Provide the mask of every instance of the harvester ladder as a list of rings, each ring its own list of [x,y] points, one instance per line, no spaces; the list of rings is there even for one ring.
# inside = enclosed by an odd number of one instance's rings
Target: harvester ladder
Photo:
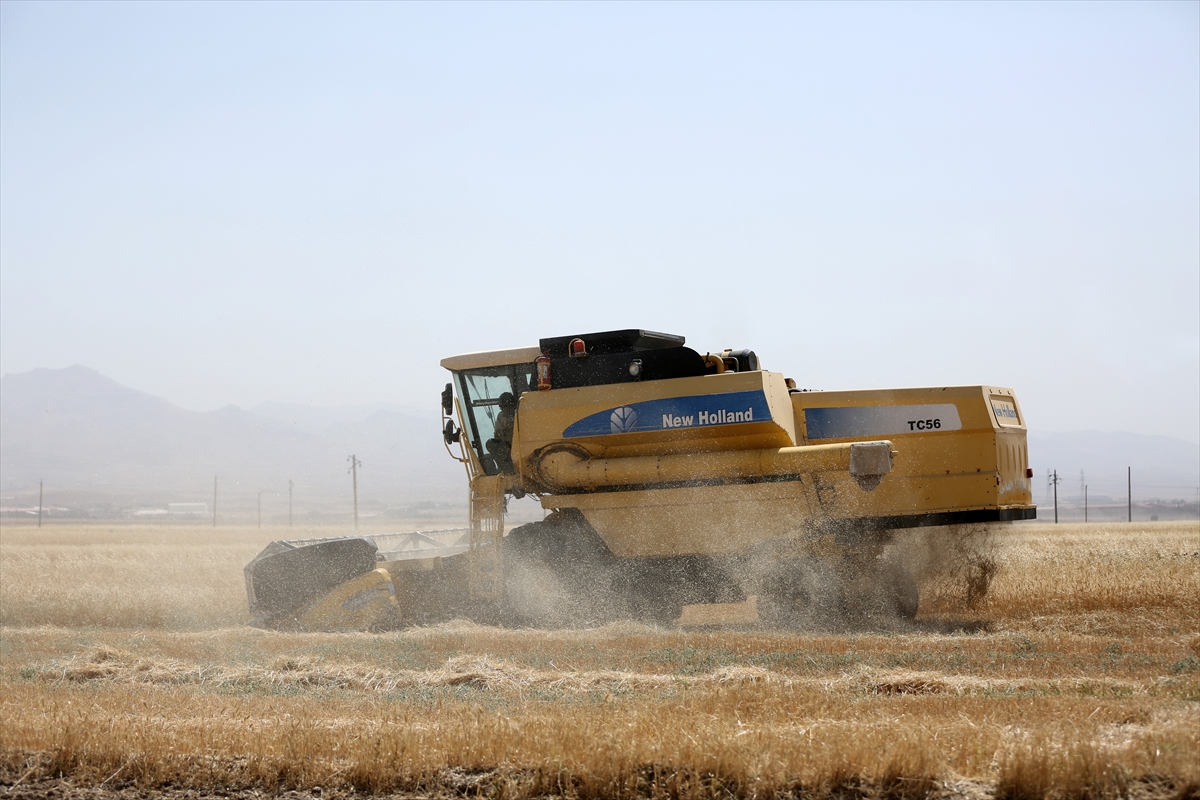
[[[469,555],[469,588],[471,598],[498,613],[503,599],[503,572],[502,543],[504,527],[504,488],[500,476],[478,475],[471,481]]]

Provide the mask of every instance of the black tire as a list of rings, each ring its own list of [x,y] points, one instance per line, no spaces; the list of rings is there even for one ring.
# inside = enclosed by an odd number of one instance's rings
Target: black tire
[[[917,616],[919,605],[919,588],[914,575],[908,570],[902,566],[893,562],[886,562],[886,573],[892,589],[892,604],[897,616],[903,619],[912,620]]]
[[[573,604],[573,598],[553,567],[563,543],[557,531],[542,521],[522,526],[510,532],[503,542],[505,601],[503,619],[506,624],[518,627],[558,628],[567,624]]]
[[[840,593],[837,578],[817,562],[806,559],[792,559],[771,565],[759,579],[757,590],[757,603],[759,619],[767,627],[790,630],[827,628],[836,618],[840,604]]]
[[[600,624],[628,615],[627,603],[622,603],[613,585],[614,571],[609,553],[598,548],[599,537],[589,527],[583,529],[573,517],[553,515],[545,521],[527,524],[510,532],[504,541],[505,617],[506,624],[542,628],[562,628]]]
[[[652,587],[638,586],[626,588],[625,595],[628,599],[630,614],[637,621],[662,627],[673,626],[682,614],[683,604]]]
[[[872,625],[898,620],[910,621],[916,617],[919,605],[919,592],[915,578],[908,570],[895,562],[877,560],[861,564],[845,574],[846,598],[847,611],[852,618]]]

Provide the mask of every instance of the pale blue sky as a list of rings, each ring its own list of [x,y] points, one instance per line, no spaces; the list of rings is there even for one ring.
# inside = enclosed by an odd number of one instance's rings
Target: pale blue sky
[[[1200,3],[1019,4],[444,4],[28,3],[0,2],[0,369],[7,372],[84,363],[126,384],[198,410],[272,400],[324,404],[388,401],[434,408],[444,376],[436,362],[456,352],[536,343],[538,337],[639,326],[683,334],[700,350],[749,347],[804,386],[827,389],[987,382],[1015,387],[1032,426],[1047,430],[1124,430],[1200,440]]]

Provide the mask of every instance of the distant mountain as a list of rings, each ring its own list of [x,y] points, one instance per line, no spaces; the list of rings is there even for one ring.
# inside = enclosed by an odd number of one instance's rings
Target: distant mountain
[[[312,434],[323,434],[335,426],[344,426],[362,422],[378,412],[389,412],[414,417],[425,417],[438,418],[436,405],[424,411],[390,403],[378,403],[358,405],[344,405],[328,407],[270,401],[254,406],[250,411],[300,428]]]
[[[74,366],[59,370],[39,369],[0,378],[0,484],[5,492],[35,488],[39,479],[57,487],[122,493],[176,491],[204,497],[217,474],[223,497],[244,501],[262,491],[285,493],[289,479],[308,497],[342,501],[350,496],[347,456],[354,453],[364,463],[358,476],[362,503],[411,503],[423,500],[466,497],[461,466],[445,455],[435,416],[413,417],[385,407],[365,412],[268,404],[276,414],[266,415],[230,406],[213,412],[192,412],[118,383],[84,366]],[[291,408],[296,421],[279,419],[280,410]],[[324,432],[309,429],[329,420]]]
[[[1105,494],[1115,497],[1124,497],[1126,493],[1127,469],[1132,469],[1134,499],[1184,499],[1194,502],[1200,482],[1200,445],[1171,437],[1118,432],[1078,431],[1065,433],[1029,432],[1028,439],[1030,464],[1035,470],[1035,498],[1041,500],[1040,483],[1045,484],[1047,475],[1056,469],[1063,482],[1059,497],[1078,495],[1081,470],[1092,495]]]

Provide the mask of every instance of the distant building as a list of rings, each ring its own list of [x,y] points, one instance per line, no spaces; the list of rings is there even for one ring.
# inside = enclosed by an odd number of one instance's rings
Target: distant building
[[[171,516],[184,516],[207,517],[209,513],[209,509],[207,503],[199,502],[201,503],[168,503],[168,511]]]

